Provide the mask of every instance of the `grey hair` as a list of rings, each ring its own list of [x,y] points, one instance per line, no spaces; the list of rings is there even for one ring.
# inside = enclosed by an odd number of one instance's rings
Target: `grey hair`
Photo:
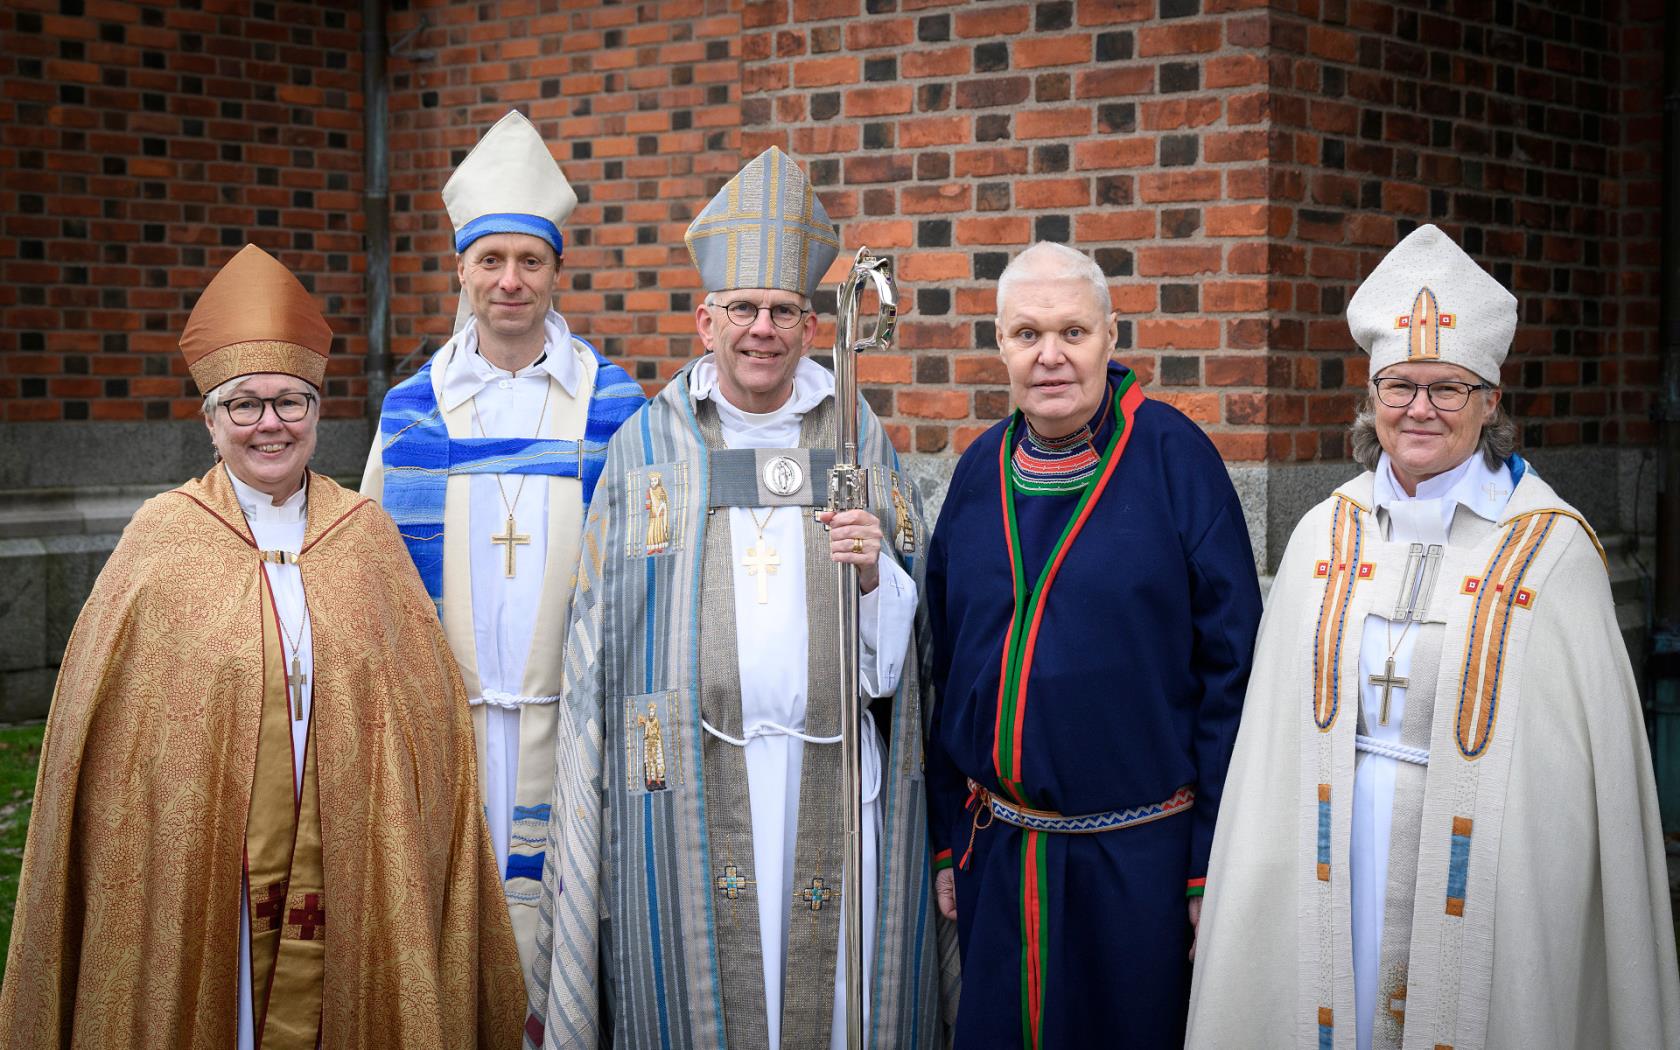
[[[245,380],[251,378],[252,374],[247,374],[234,377],[221,383],[204,395],[202,406],[202,414],[208,419],[213,416],[215,409],[231,396],[236,387]],[[320,391],[314,384],[296,377],[301,382],[319,399]]]
[[[1502,399],[1483,426],[1478,441],[1477,449],[1490,469],[1496,469],[1507,461],[1517,449],[1519,436],[1517,424],[1506,410]],[[1377,433],[1371,396],[1369,392],[1358,408],[1350,430],[1353,459],[1365,470],[1376,470],[1382,450]]]
[[[1085,253],[1056,242],[1039,241],[1017,254],[1004,269],[998,279],[996,297],[998,317],[1002,316],[1006,299],[1013,285],[1030,273],[1033,277],[1053,279],[1076,279],[1088,281],[1105,318],[1112,313],[1112,300],[1106,276],[1098,265]]]

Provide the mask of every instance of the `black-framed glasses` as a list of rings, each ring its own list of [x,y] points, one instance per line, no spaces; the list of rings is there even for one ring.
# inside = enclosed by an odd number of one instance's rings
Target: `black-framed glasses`
[[[783,329],[791,329],[798,326],[808,311],[791,303],[779,303],[768,306],[763,306],[744,300],[736,300],[726,304],[712,303],[724,310],[730,322],[738,326],[747,327],[755,323],[760,311],[768,311],[773,326]]]
[[[1449,412],[1461,410],[1467,403],[1473,391],[1491,389],[1490,384],[1480,383],[1473,384],[1460,381],[1444,380],[1426,384],[1419,384],[1400,378],[1389,377],[1377,379],[1374,383],[1379,400],[1388,407],[1397,409],[1410,407],[1420,389],[1426,392],[1427,399],[1437,410]]]
[[[292,392],[269,398],[260,398],[252,396],[239,396],[221,403],[233,424],[244,426],[254,425],[262,419],[267,406],[272,405],[276,416],[284,422],[299,422],[305,418],[316,399],[314,394],[303,392]]]

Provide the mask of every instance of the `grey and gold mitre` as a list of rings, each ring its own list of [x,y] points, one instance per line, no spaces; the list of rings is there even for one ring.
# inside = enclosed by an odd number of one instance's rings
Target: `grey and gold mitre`
[[[839,250],[838,234],[803,172],[786,154],[773,145],[748,164],[720,190],[693,221],[684,238],[707,291],[758,288],[787,290],[811,297]]]

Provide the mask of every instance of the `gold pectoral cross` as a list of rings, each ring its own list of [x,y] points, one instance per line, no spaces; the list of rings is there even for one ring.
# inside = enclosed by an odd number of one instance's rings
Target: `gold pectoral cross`
[[[1393,656],[1388,656],[1384,674],[1368,676],[1370,683],[1382,687],[1382,695],[1379,716],[1379,725],[1388,725],[1392,689],[1396,687],[1405,688],[1409,686],[1409,678],[1395,676],[1395,660]]]
[[[303,688],[307,683],[307,677],[303,674],[299,657],[294,653],[291,661],[290,672],[284,680],[291,697],[294,721],[301,721],[303,717]]]
[[[775,573],[780,561],[776,550],[761,537],[760,544],[748,548],[742,560],[742,565],[748,574],[757,578],[757,590],[756,599],[758,604],[767,604],[769,599],[768,584],[768,576]]]
[[[528,534],[515,534],[515,518],[510,514],[507,519],[504,533],[491,536],[491,542],[505,546],[505,576],[510,579],[516,576],[516,544],[529,544],[530,538]]]

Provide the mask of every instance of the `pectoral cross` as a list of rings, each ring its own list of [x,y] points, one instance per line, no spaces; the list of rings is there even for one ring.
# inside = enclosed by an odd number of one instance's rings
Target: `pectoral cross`
[[[1395,676],[1395,659],[1392,655],[1387,658],[1385,674],[1368,676],[1370,683],[1382,687],[1382,695],[1379,716],[1379,724],[1388,726],[1391,695],[1391,690],[1396,687],[1405,688],[1409,685],[1409,678]]]
[[[528,534],[515,534],[515,518],[510,514],[507,519],[505,533],[491,536],[491,542],[505,546],[505,576],[510,579],[516,576],[516,544],[529,544],[530,538]]]
[[[307,677],[303,673],[298,655],[294,652],[291,662],[290,671],[286,676],[284,680],[291,697],[294,721],[300,721],[304,718],[303,705],[303,688],[307,683]]]
[[[758,604],[767,604],[769,599],[768,576],[774,574],[780,562],[779,557],[774,548],[761,538],[762,553],[759,546],[749,547],[742,559],[742,564],[748,575],[757,577],[757,592],[756,599]]]

